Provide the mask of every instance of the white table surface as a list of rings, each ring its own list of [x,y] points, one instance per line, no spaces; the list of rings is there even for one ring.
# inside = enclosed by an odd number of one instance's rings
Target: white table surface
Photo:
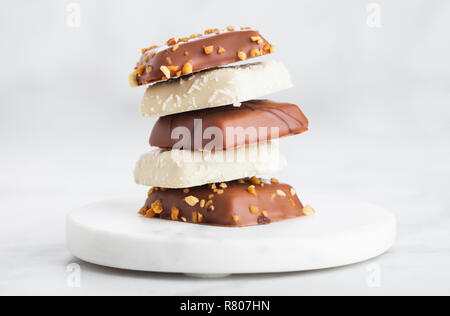
[[[241,295],[314,294],[450,294],[450,107],[450,83],[448,1],[379,1],[382,25],[373,29],[367,22],[371,14],[365,1],[284,1],[276,7],[271,0],[260,0],[257,8],[251,1],[225,7],[220,2],[210,1],[206,7],[201,0],[179,1],[170,5],[188,14],[190,19],[173,20],[168,26],[164,14],[153,18],[154,25],[167,25],[164,29],[143,27],[151,10],[166,9],[167,3],[144,0],[132,1],[73,1],[81,3],[81,26],[75,28],[64,22],[71,15],[64,2],[47,1],[31,2],[6,1],[0,11],[0,22],[9,27],[0,28],[3,42],[0,83],[0,294],[59,294],[66,295],[97,294]],[[282,146],[291,167],[276,177],[295,186],[303,201],[308,203],[308,196],[323,194],[346,196],[381,205],[395,213],[399,223],[398,241],[390,253],[369,262],[343,268],[303,273],[234,276],[217,280],[201,280],[175,275],[119,271],[79,262],[66,250],[64,238],[65,217],[71,209],[100,200],[140,194],[145,198],[146,189],[134,185],[132,176],[135,160],[145,151],[153,121],[140,118],[137,107],[144,90],[128,88],[126,78],[142,46],[163,42],[170,36],[179,36],[211,27],[243,23],[260,28],[277,46],[276,59],[286,63],[292,73],[295,88],[269,97],[274,100],[298,103],[312,123],[310,133],[282,140]],[[75,262],[81,265],[81,288],[67,286],[67,265]],[[378,283],[368,282],[376,268],[380,287],[367,286]],[[286,32],[286,20],[294,32]],[[219,10],[224,14],[205,14]],[[300,58],[291,58],[294,51]]]
[[[142,193],[144,199],[146,189],[134,185],[131,176],[136,151],[145,147],[139,142],[124,142],[130,135],[118,140],[122,146],[98,147],[96,141],[81,137],[86,143],[61,144],[58,150],[48,156],[37,145],[30,144],[25,148],[8,148],[9,156],[3,158],[0,186],[2,194],[0,201],[0,294],[49,294],[72,295],[118,294],[129,295],[290,295],[336,294],[353,295],[418,294],[450,294],[450,229],[448,148],[444,146],[446,140],[423,141],[417,151],[417,140],[397,146],[389,139],[369,138],[343,146],[343,134],[322,136],[316,133],[308,136],[283,140],[281,150],[288,152],[289,162],[294,168],[279,175],[279,178],[295,185],[303,200],[318,192],[350,196],[382,205],[395,213],[399,223],[399,236],[395,247],[388,253],[372,261],[341,268],[310,272],[256,275],[236,275],[223,279],[202,280],[175,274],[146,273],[116,270],[85,263],[73,258],[66,248],[64,222],[66,214],[73,208],[93,201]],[[67,265],[77,262],[81,268],[80,287],[69,287]],[[309,148],[309,154],[293,160],[300,148]],[[26,154],[28,150],[37,153],[32,162]],[[106,135],[97,135],[94,139],[103,140]],[[45,148],[51,152],[53,147],[46,143]],[[379,282],[372,283],[374,275]]]

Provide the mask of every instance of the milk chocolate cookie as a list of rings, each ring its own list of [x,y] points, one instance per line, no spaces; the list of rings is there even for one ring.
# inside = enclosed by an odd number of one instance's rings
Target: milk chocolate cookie
[[[255,100],[242,103],[239,108],[232,105],[182,113],[159,118],[151,133],[150,142],[151,146],[162,148],[173,148],[178,145],[178,149],[182,149],[203,150],[226,150],[284,137],[299,134],[308,131],[308,120],[297,105],[266,100]],[[186,135],[182,135],[184,130]]]
[[[196,34],[181,39],[175,38],[169,39],[163,47],[153,46],[142,49],[142,56],[136,66],[134,71],[130,76],[130,86],[138,86],[153,83],[195,73],[200,71],[234,63],[273,53],[275,48],[257,31],[247,28],[243,28],[239,30],[230,27],[224,31],[217,29],[208,30],[203,34]]]
[[[286,184],[281,184],[275,179],[268,181],[253,177],[253,178],[215,184],[211,184],[187,189],[170,189],[154,188],[150,190],[148,198],[144,206],[138,213],[149,218],[155,218],[199,224],[232,227],[241,227],[267,224],[312,214],[314,211],[309,206],[304,207],[293,188]]]

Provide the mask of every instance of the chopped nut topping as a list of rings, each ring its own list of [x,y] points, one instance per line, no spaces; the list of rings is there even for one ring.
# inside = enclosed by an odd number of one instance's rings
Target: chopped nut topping
[[[143,60],[144,60],[144,63],[147,63],[149,59],[149,58],[148,54],[147,56],[145,56]]]
[[[269,44],[265,44],[263,48],[264,50],[265,51],[269,51],[271,46]]]
[[[203,208],[205,207],[206,201],[205,200],[201,200],[200,203],[200,207]]]
[[[253,185],[257,185],[261,184],[261,179],[254,177],[253,176],[250,180],[250,181]]]
[[[207,56],[208,55],[212,54],[214,50],[214,46],[206,46],[208,47],[204,47],[204,52]]]
[[[264,42],[260,36],[252,36],[251,39],[252,42],[255,42],[260,45],[264,43]]]
[[[294,200],[292,199],[290,199],[289,202],[292,207],[296,207],[294,206],[296,205]]]
[[[172,38],[167,41],[167,45],[170,46],[174,45],[178,43],[178,39],[176,38]]]
[[[197,223],[198,221],[198,212],[194,211],[192,214],[192,219],[193,223]]]
[[[228,187],[226,183],[222,183],[218,186],[223,189],[229,188]]]
[[[151,73],[153,70],[152,66],[148,66],[146,69],[147,74],[148,73]]]
[[[296,191],[292,188],[291,187],[290,192],[291,196],[296,196]]]
[[[178,208],[174,206],[172,209],[171,218],[173,220],[178,220],[178,217],[180,212]]]
[[[182,75],[182,71],[178,71],[176,74],[177,78],[178,77]]]
[[[186,50],[184,53],[185,56],[188,56],[189,54],[188,50],[187,52]]]
[[[167,57],[166,60],[167,64],[170,65],[172,64],[172,61],[170,57]]]
[[[142,207],[139,211],[138,214],[145,216],[147,212],[147,210],[148,210],[146,206]]]
[[[244,179],[240,179],[239,178],[238,183],[243,184],[245,184],[245,180]]]
[[[258,49],[252,49],[250,55],[253,59],[254,58],[260,56],[260,50]]]
[[[182,191],[186,194],[187,194],[191,191],[187,188]]]
[[[268,212],[266,211],[262,211],[261,213],[264,217],[268,218]]]
[[[138,75],[134,72],[132,73],[128,76],[128,78],[130,87],[138,87],[137,76]]]
[[[153,218],[156,214],[153,210],[148,210],[145,216],[145,217],[149,218]]]
[[[199,223],[201,223],[202,222],[204,218],[203,214],[199,213],[198,212],[197,218]]]
[[[231,31],[235,31],[235,27],[233,26],[229,26],[228,25],[227,30],[231,32]]]
[[[215,211],[215,206],[212,205],[208,207],[208,211],[212,212]]]
[[[213,199],[214,198],[214,194],[210,194],[208,197],[209,199]]]
[[[212,206],[213,202],[214,201],[208,200],[210,201],[206,202],[205,206],[208,210],[209,212],[209,207]]]
[[[221,190],[217,190],[217,194],[220,195],[224,194],[224,190],[220,189]]]
[[[187,222],[187,219],[185,217],[181,217],[181,218],[183,222]]]
[[[145,69],[145,68],[144,64],[143,66],[138,67],[135,72],[136,72],[137,75],[142,76],[143,73]]]
[[[246,60],[247,58],[246,53],[242,51],[239,51],[238,54],[238,58],[241,60]]]
[[[255,206],[251,205],[249,208],[251,214],[258,214],[259,212],[259,208]]]
[[[163,206],[161,200],[159,200],[155,201],[155,202],[151,204],[151,210],[156,214],[160,214],[164,211]]]
[[[172,49],[172,51],[176,52],[174,51],[178,50],[179,46],[179,45],[180,44],[175,44]]]
[[[199,203],[199,199],[193,196],[189,196],[185,198],[185,202],[192,207],[193,207],[197,204]]]
[[[217,54],[221,54],[225,53],[225,48],[221,47],[219,47],[217,52],[219,53]]]
[[[240,29],[243,30],[250,30],[251,28],[252,27],[241,26]]]
[[[271,199],[273,200],[276,196],[276,194],[275,193],[271,193]]]
[[[214,189],[218,189],[217,188],[216,184],[212,184],[211,187],[211,189],[216,190]]]
[[[178,71],[179,67],[180,66],[169,66],[167,67],[170,71],[174,71],[174,72]]]
[[[232,216],[234,222],[237,223],[239,222],[240,218],[239,216],[235,215]]]
[[[183,74],[183,75],[187,75],[193,73],[193,68],[192,64],[188,62],[184,65],[182,70]]]
[[[303,210],[303,214],[306,216],[310,216],[315,214],[315,210],[310,206],[308,205],[304,207]]]
[[[257,195],[256,189],[254,185],[252,185],[248,187],[248,192],[254,196],[256,197]]]
[[[281,190],[278,190],[276,191],[277,195],[284,197],[286,197],[286,193],[285,192]]]
[[[155,188],[151,188],[148,192],[148,196],[150,196],[155,192]]]
[[[263,182],[261,182],[260,186],[263,187],[265,186],[265,183]]]
[[[220,31],[220,30],[216,28],[214,29],[209,29],[205,31],[205,35],[206,35],[214,33],[219,33]]]
[[[193,34],[188,38],[193,39],[197,38],[197,34]]]
[[[270,180],[272,184],[279,184],[279,180],[275,178],[271,178],[271,180]]]
[[[166,78],[169,79],[171,78],[171,73],[168,67],[166,66],[161,66],[160,69],[163,73]]]
[[[179,40],[181,42],[186,42],[186,44],[189,40],[189,38],[188,37],[184,37]]]
[[[150,54],[150,58],[154,58],[154,57],[156,54],[156,52],[153,52]]]
[[[269,50],[272,55],[275,51],[275,46],[272,45],[270,48],[270,50]]]

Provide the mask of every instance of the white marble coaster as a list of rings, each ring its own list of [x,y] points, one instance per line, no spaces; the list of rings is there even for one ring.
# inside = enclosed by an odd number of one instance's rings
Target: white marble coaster
[[[95,203],[74,211],[67,218],[67,240],[68,248],[75,257],[91,263],[116,268],[144,271],[184,273],[192,275],[215,275],[303,271],[335,267],[361,262],[381,255],[392,247],[396,234],[396,221],[394,216],[382,208],[369,204],[327,197],[316,197],[307,201],[318,211],[316,215],[263,226],[244,228],[225,228],[204,226],[140,217],[137,212],[144,202],[142,198],[119,199]]]

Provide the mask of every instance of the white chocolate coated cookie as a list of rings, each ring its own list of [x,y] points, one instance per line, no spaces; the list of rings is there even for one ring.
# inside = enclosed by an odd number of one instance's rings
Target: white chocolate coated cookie
[[[267,95],[291,88],[292,84],[290,75],[286,67],[281,63],[273,61],[269,62],[229,67],[219,68],[199,73],[186,78],[182,78],[149,86],[146,91],[141,103],[141,112],[144,117],[162,116],[201,109],[217,107],[232,104],[239,107],[242,102],[263,97]]]
[[[270,142],[240,148],[235,150],[208,152],[181,150],[164,150],[158,149],[143,155],[138,162],[135,171],[135,177],[136,183],[142,185],[176,189],[193,187],[213,183],[225,182],[258,175],[271,173],[281,171],[286,165],[286,161],[276,145]]]

